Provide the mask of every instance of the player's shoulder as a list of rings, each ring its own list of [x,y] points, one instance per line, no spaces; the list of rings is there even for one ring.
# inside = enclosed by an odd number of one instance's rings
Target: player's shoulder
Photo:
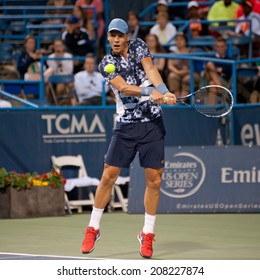
[[[98,68],[103,67],[106,65],[112,63],[110,64],[114,64],[116,63],[116,59],[112,54],[109,54],[105,55],[101,61],[100,60]]]
[[[146,45],[146,44],[141,38],[137,38],[129,41],[129,46],[133,46],[131,45],[135,46]]]

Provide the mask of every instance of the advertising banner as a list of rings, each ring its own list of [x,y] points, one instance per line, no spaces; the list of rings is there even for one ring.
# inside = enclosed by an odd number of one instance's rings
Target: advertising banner
[[[165,166],[163,170],[161,189],[161,198],[158,213],[198,213],[207,212],[211,213],[218,212],[260,212],[260,147],[245,147],[241,146],[219,147],[214,146],[196,147],[166,147]],[[128,198],[128,213],[144,213],[143,198],[145,187],[145,181],[143,173],[143,169],[139,166],[138,156],[134,161],[130,170],[130,178]]]
[[[259,104],[254,104],[256,105],[251,104],[253,105],[249,107],[238,107],[233,109],[234,135],[234,144],[237,145],[243,145],[250,146],[255,145],[260,146],[260,108]]]
[[[18,172],[34,172],[42,173],[50,170],[52,166],[51,160],[51,156],[72,155],[82,154],[89,176],[94,177],[100,177],[102,173],[104,158],[111,135],[114,119],[114,110],[31,110],[27,111],[21,110],[9,112],[0,112],[0,126],[1,130],[0,145],[0,167],[5,167],[8,171],[15,170]]]
[[[82,109],[78,107],[76,108],[43,109],[35,110],[17,110],[11,111],[0,110],[0,129],[1,133],[0,142],[0,167],[5,167],[8,171],[15,170],[18,172],[37,172],[41,173],[50,170],[52,165],[51,160],[52,155],[58,156],[63,155],[73,155],[82,154],[90,177],[100,177],[103,169],[104,158],[111,138],[116,113],[115,108],[97,109]],[[166,140],[166,144],[170,146],[175,145],[215,145],[216,139],[217,124],[215,120],[210,120],[202,116],[191,109],[187,110],[164,108],[165,126],[167,131]],[[188,124],[193,121],[192,125]]]

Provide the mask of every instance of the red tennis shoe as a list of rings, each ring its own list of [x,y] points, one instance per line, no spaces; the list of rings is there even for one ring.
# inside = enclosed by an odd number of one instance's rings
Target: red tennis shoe
[[[154,236],[155,238],[155,234],[151,233],[145,234],[142,232],[140,232],[137,237],[138,240],[140,244],[140,251],[139,251],[141,256],[145,258],[151,258],[153,254],[153,251],[152,242],[155,241]]]
[[[94,227],[87,227],[86,231],[85,232],[85,237],[83,241],[81,250],[83,254],[87,254],[92,252],[94,250],[95,246],[95,242],[99,240],[101,238],[100,231],[95,229]]]

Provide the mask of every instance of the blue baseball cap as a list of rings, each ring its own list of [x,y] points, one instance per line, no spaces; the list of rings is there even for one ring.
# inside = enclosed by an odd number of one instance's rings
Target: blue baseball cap
[[[129,29],[127,23],[123,20],[119,18],[114,18],[116,19],[113,19],[110,23],[108,27],[108,32],[115,30],[116,30],[124,34],[128,33],[129,31]]]
[[[68,23],[72,23],[72,24],[80,22],[79,21],[79,20],[76,16],[72,16],[68,19]]]

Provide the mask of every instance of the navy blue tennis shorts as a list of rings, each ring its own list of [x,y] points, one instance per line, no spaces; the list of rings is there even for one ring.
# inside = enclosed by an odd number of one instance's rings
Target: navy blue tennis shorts
[[[105,159],[105,163],[110,165],[124,168],[128,168],[135,157],[136,153],[139,152],[140,165],[145,168],[160,168],[164,166],[164,137],[166,133],[164,126],[163,120],[161,117],[149,122],[135,123],[126,123],[118,122],[113,132],[112,138]]]

